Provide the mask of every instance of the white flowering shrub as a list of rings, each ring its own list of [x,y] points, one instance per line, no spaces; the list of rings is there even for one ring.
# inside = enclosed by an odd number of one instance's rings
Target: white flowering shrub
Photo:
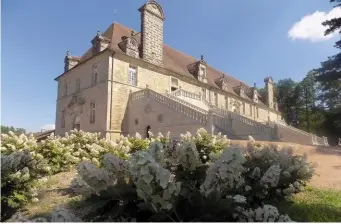
[[[301,188],[306,185],[306,181],[311,179],[315,172],[315,164],[307,163],[307,155],[302,156],[293,154],[293,149],[290,147],[285,147],[281,148],[278,146],[270,144],[262,144],[256,143],[252,137],[250,136],[247,148],[242,150],[247,161],[243,164],[246,170],[244,174],[245,188],[239,188],[238,193],[247,196],[250,201],[259,204],[262,202],[273,199],[279,199],[292,194],[300,192]]]
[[[1,134],[1,153],[2,155],[6,155],[10,154],[14,152],[25,150],[33,151],[35,150],[37,146],[37,142],[33,135],[29,135],[27,136],[23,134],[18,135],[10,131],[8,134]]]
[[[141,150],[136,149],[126,161],[112,154],[106,154],[103,158],[103,166],[99,168],[92,162],[82,162],[78,167],[78,176],[71,182],[75,193],[85,196],[85,200],[92,203],[91,212],[83,217],[81,217],[83,221],[112,221],[123,220],[146,221],[221,221],[230,222],[234,221],[291,222],[290,218],[284,214],[271,204],[273,199],[282,199],[286,196],[297,192],[304,183],[311,178],[314,172],[313,166],[307,162],[305,156],[295,156],[289,148],[280,149],[271,145],[260,145],[251,138],[247,148],[236,146],[230,146],[230,142],[223,135],[211,136],[202,130],[199,130],[196,136],[182,135],[180,141],[172,145],[169,140],[162,143],[160,138],[151,137],[148,147]],[[202,155],[198,149],[198,146],[206,149]],[[210,143],[208,138],[215,142]],[[209,158],[203,158],[204,154]]]
[[[63,137],[51,135],[46,139],[40,142],[37,147],[34,154],[38,155],[39,157],[47,159],[53,173],[57,173],[63,171],[67,171],[82,161],[90,161],[97,166],[100,166],[103,158],[103,155],[109,153],[116,155],[121,158],[127,159],[129,156],[131,143],[129,142],[128,138],[122,136],[115,141],[109,141],[100,137],[100,133],[89,133],[77,130],[73,130],[69,133],[68,133]]]
[[[23,214],[19,213],[14,214],[8,221],[11,222],[31,222],[29,223],[36,222],[81,222],[81,219],[80,219],[71,211],[62,207],[58,206],[54,208],[48,217],[38,217],[31,219]]]
[[[38,160],[32,157],[30,151],[26,150],[19,150],[11,153],[7,155],[1,155],[1,221],[5,220],[12,216],[17,210],[30,201],[37,201],[37,193],[35,187],[37,183],[37,179],[42,176],[49,172],[49,168],[44,160]]]
[[[187,140],[191,140],[194,142],[199,153],[200,158],[203,163],[205,163],[209,161],[214,160],[218,158],[222,152],[222,150],[230,145],[230,141],[224,134],[223,136],[220,132],[218,135],[210,135],[205,129],[201,128],[197,131],[196,135],[192,136],[188,131],[185,135],[180,135],[182,141]]]

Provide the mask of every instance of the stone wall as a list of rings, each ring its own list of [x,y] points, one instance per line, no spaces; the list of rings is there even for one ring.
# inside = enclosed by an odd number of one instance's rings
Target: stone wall
[[[107,120],[105,115],[107,111],[107,97],[108,87],[107,83],[109,59],[109,52],[104,52],[74,68],[66,73],[58,79],[58,89],[56,111],[56,116],[55,131],[56,135],[62,135],[72,129],[76,116],[79,116],[80,120],[80,129],[91,132],[100,132],[105,133]],[[96,123],[90,124],[90,103],[95,102],[96,106],[95,115],[96,113],[95,122]],[[97,64],[97,72],[98,76],[96,85],[92,85],[92,80],[93,66]],[[63,109],[65,112],[65,128],[60,127],[62,122],[61,118]],[[80,91],[76,92],[76,79],[80,79]],[[64,97],[62,93],[66,81],[67,85],[67,95]],[[78,100],[71,106],[69,106],[74,96],[78,97]]]
[[[169,76],[148,69],[145,64],[143,68],[141,61],[135,60],[131,58],[120,58],[119,56],[115,56],[115,58],[111,58],[111,63],[110,67],[112,75],[109,79],[109,84],[109,98],[110,98],[108,114],[109,120],[107,129],[109,138],[115,138],[121,134],[125,135],[128,131],[127,124],[128,121],[125,117],[129,95],[130,91],[133,92],[146,88],[146,85],[148,85],[150,89],[160,93],[165,93],[170,87],[170,80]],[[128,84],[128,72],[129,66],[135,67],[137,71],[137,86],[133,86]]]
[[[193,134],[195,134],[198,129],[202,127],[207,130],[207,126],[200,123],[200,122],[174,110],[152,99],[146,98],[142,98],[137,100],[131,101],[129,102],[127,111],[129,123],[129,134],[134,136],[136,132],[140,133],[142,137],[146,137],[147,130],[147,126],[151,126],[151,130],[155,135],[159,132],[166,135],[169,130],[171,137],[179,137],[180,134],[185,134],[187,131]]]
[[[311,134],[300,132],[293,130],[288,127],[284,127],[280,125],[276,125],[277,130],[277,134],[278,136],[280,141],[287,142],[297,143],[299,144],[312,145],[313,143]]]

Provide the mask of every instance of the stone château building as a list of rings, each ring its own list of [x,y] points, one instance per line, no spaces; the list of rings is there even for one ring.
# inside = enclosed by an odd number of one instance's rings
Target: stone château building
[[[148,136],[147,131],[166,133],[170,131],[172,136],[176,136],[187,131],[194,132],[201,126],[213,133],[221,132],[229,137],[242,139],[251,134],[256,140],[276,140],[289,141],[309,144],[316,143],[324,144],[326,140],[287,126],[281,119],[281,115],[273,98],[273,81],[271,77],[264,78],[266,94],[262,95],[257,92],[256,85],[250,87],[238,80],[210,66],[203,56],[197,59],[174,49],[163,43],[163,24],[165,17],[164,13],[160,5],[154,1],[149,1],[138,9],[141,15],[141,31],[135,31],[117,23],[110,25],[104,33],[98,32],[92,40],[92,45],[81,57],[71,56],[67,51],[64,73],[55,79],[58,83],[58,92],[57,99],[55,133],[61,135],[74,128],[92,132],[99,132],[108,139],[114,139],[120,135],[134,135],[137,131],[143,136]]]

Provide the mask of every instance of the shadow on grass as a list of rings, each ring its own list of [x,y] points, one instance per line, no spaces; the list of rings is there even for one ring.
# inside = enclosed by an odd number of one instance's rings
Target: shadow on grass
[[[340,222],[341,220],[341,212],[340,208],[329,206],[325,204],[311,204],[299,203],[290,201],[286,201],[277,205],[278,209],[283,213],[288,214],[291,219],[297,222]]]

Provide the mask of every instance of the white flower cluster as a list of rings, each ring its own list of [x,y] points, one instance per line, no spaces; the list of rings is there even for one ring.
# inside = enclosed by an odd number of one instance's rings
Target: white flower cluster
[[[177,145],[173,154],[173,156],[176,160],[176,163],[182,166],[183,169],[187,171],[191,171],[195,170],[198,166],[202,165],[202,162],[200,160],[199,154],[196,148],[194,141],[189,138],[185,137],[184,136],[181,143]]]
[[[23,214],[19,212],[17,213],[16,213],[7,221],[10,222],[15,222],[13,223],[21,222],[19,223],[24,222],[48,222],[48,220],[47,219],[42,217],[38,217],[33,219],[29,219],[28,217]]]
[[[234,215],[238,217],[239,221],[244,222],[293,222],[288,215],[280,215],[278,210],[275,206],[265,204],[263,207],[259,207],[256,209],[244,209],[238,208],[242,213],[244,215],[236,214]]]
[[[71,184],[71,186],[74,192],[87,196],[88,196],[92,194],[96,194],[98,195],[100,191],[105,190],[109,187],[114,185],[116,180],[112,178],[112,177],[109,172],[108,172],[104,169],[99,168],[95,165],[87,161],[84,161],[79,164],[77,168],[79,176],[74,179]]]
[[[307,162],[307,156],[297,156],[293,155],[293,149],[291,146],[287,147],[281,147],[274,145],[263,145],[255,142],[253,138],[249,136],[248,146],[246,151],[246,155],[249,161],[254,161],[249,164],[253,164],[256,162],[259,167],[254,167],[250,176],[252,179],[259,180],[261,185],[265,188],[262,194],[267,194],[268,192],[267,187],[275,188],[279,186],[289,186],[284,189],[279,188],[275,190],[278,195],[289,195],[300,191],[300,181],[309,180],[313,175],[315,171],[315,167]],[[292,181],[292,177],[298,177],[299,180],[294,182],[287,182]],[[260,167],[269,167],[266,171],[259,168]]]
[[[29,135],[27,136],[23,134],[17,135],[11,131],[7,134],[1,134],[1,154],[3,155],[7,155],[13,152],[20,151],[24,149],[31,150],[29,151],[34,150],[37,146],[37,144],[36,139],[32,136],[34,135]]]
[[[130,172],[132,176],[132,179],[137,189],[137,195],[141,198],[146,202],[150,202],[153,207],[156,211],[163,210],[161,209],[170,210],[172,207],[172,203],[175,197],[179,194],[180,190],[180,182],[175,182],[174,177],[168,170],[164,168],[158,163],[155,160],[148,152],[142,151],[137,151],[130,160]]]
[[[64,208],[60,207],[56,207],[51,213],[51,222],[82,222],[82,220],[80,218],[76,217],[76,215],[70,211]]]
[[[129,177],[129,165],[127,161],[120,159],[115,156],[111,154],[105,154],[103,157],[103,161],[104,167],[105,167],[107,172],[110,173],[112,178],[120,180],[124,180],[127,177]]]
[[[211,164],[206,173],[206,178],[204,182],[200,188],[201,192],[207,196],[212,192],[216,192],[220,195],[224,194],[228,190],[241,187],[244,183],[244,179],[242,174],[245,170],[243,166],[245,159],[241,152],[239,148],[235,147],[231,147],[226,149],[219,159],[212,164]]]
[[[162,165],[164,164],[164,156],[165,156],[164,152],[163,145],[162,143],[158,141],[153,141],[155,142],[151,142],[148,149],[148,153],[154,158],[156,162]]]
[[[266,184],[271,186],[272,187],[276,187],[278,184],[280,179],[281,169],[279,165],[272,165],[265,173],[261,179],[260,182],[261,185],[265,185]]]
[[[25,192],[21,192],[19,193],[25,193],[25,196],[31,197],[33,201],[39,200],[36,198],[37,194],[35,189],[28,183],[32,183],[35,179],[37,177],[36,174],[47,170],[45,163],[40,166],[35,166],[38,164],[32,158],[30,152],[25,150],[25,151],[14,152],[8,155],[1,155],[1,173],[3,182],[1,187],[5,187],[7,183],[10,183],[11,187],[16,188],[21,188],[21,191],[25,188]],[[38,169],[41,168],[41,170]]]

